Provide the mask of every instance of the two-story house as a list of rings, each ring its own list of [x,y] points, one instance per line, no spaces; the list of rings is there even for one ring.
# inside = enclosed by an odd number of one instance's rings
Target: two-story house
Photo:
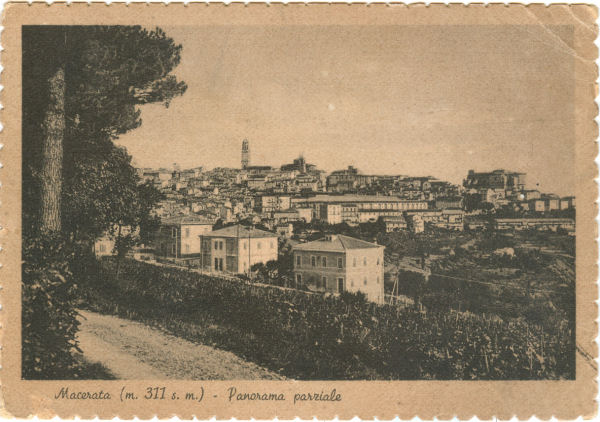
[[[198,256],[200,255],[200,246],[198,243],[198,235],[209,232],[213,229],[213,221],[197,216],[181,216],[172,218],[162,219],[160,228],[155,238],[155,246],[156,254],[162,256],[172,258],[184,258]]]
[[[359,291],[364,293],[371,302],[384,303],[384,246],[379,245],[343,235],[328,235],[322,239],[293,246],[294,276],[297,284],[303,284],[316,291],[339,293],[346,291],[354,292]]]
[[[265,263],[278,259],[278,234],[240,225],[234,225],[200,235],[201,255],[201,266],[205,271],[214,272],[225,272],[241,274],[249,272],[252,265],[259,263]]]

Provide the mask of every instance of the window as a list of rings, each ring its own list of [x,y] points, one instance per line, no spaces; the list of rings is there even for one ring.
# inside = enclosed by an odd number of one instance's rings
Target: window
[[[343,268],[343,259],[341,258],[337,258],[337,266],[339,269]]]
[[[357,263],[357,262],[356,258],[353,258],[353,267],[356,267]]]
[[[105,244],[101,243],[99,246],[99,250],[100,252],[104,252],[106,251],[106,247]]]
[[[190,246],[189,244],[185,244],[184,249],[185,247],[185,252],[188,253],[190,252]]]
[[[172,229],[172,233],[171,234],[173,238],[177,237],[177,230],[174,226]]]
[[[171,246],[171,252],[174,256],[176,253],[176,246],[177,245],[173,244]]]
[[[324,276],[322,278],[322,287],[325,288],[326,288],[327,284],[327,278],[328,277]]]
[[[296,255],[296,265],[297,267],[301,267],[301,255]]]
[[[376,279],[377,284],[379,284],[380,280],[379,276],[378,275]]]
[[[257,243],[257,249],[261,249],[261,245],[262,246],[260,241],[258,242]]]
[[[189,228],[185,228],[185,236],[186,238],[190,236],[190,230]]]
[[[219,245],[220,250],[223,250],[223,241],[221,241],[220,240]]]
[[[366,266],[367,266],[367,259],[365,256],[363,259],[363,265]]]
[[[274,249],[274,243],[272,240],[270,243],[270,248],[273,249]]]
[[[245,250],[247,249],[247,245],[246,241],[243,241],[242,243],[244,251]]]
[[[298,284],[302,283],[302,275],[300,274],[296,274],[296,281]]]
[[[327,259],[328,258],[324,257],[322,259],[322,266],[325,267],[327,266]]]
[[[365,277],[364,280],[364,284],[366,287],[367,283],[367,277]]]
[[[338,292],[340,293],[344,291],[344,278],[339,278],[337,279],[338,285]]]
[[[312,267],[315,267],[316,265],[316,258],[315,256],[311,256],[311,263]]]
[[[219,243],[220,242],[216,241],[214,243],[214,249],[217,250],[219,249]]]
[[[377,260],[376,265],[379,265],[380,264],[380,260],[378,256]]]
[[[354,283],[352,279],[351,278],[350,283],[351,287],[355,286],[354,285]]]

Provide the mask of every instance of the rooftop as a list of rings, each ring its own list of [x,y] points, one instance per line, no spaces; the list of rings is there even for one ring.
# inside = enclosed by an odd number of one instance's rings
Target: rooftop
[[[519,218],[499,218],[494,221],[502,223],[515,222],[539,222],[556,223],[560,222],[569,223],[575,223],[574,219],[570,218],[563,218],[541,217],[523,217]]]
[[[497,175],[501,174],[512,175],[526,175],[526,173],[513,171],[502,169],[494,169],[496,170],[485,172],[476,172],[473,170],[469,170],[468,176],[469,175],[483,176],[492,175]]]
[[[384,216],[382,218],[384,222],[398,222],[403,223],[401,222],[406,222],[405,218],[402,216]]]
[[[250,227],[239,225],[231,226],[209,232],[202,235],[204,237],[220,237],[243,238],[264,238],[277,237],[277,234],[270,232]]]
[[[355,238],[343,235],[329,235],[321,239],[315,241],[299,244],[293,247],[294,250],[320,251],[341,252],[351,249],[383,248],[383,246],[368,242]]]
[[[464,210],[460,208],[447,208],[443,209],[434,209],[412,210],[407,210],[406,213],[407,215],[418,214],[435,214],[437,213],[441,215],[444,214],[464,214]]]
[[[394,196],[372,195],[318,195],[313,197],[307,198],[300,202],[327,202],[331,203],[342,202],[424,202],[419,200],[410,200],[402,199],[398,197]]]
[[[215,221],[199,216],[179,216],[175,217],[171,217],[162,219],[161,223],[165,225],[213,225]]]

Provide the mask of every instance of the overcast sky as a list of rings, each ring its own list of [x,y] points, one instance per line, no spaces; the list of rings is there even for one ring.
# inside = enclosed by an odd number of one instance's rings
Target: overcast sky
[[[528,173],[528,187],[564,195],[574,193],[573,61],[570,53],[571,35],[568,27],[543,28],[530,26],[453,26],[437,27],[415,26],[215,26],[211,27],[165,27],[167,34],[183,45],[182,61],[175,73],[190,86],[184,96],[174,100],[169,109],[156,105],[142,106],[142,127],[122,136],[119,142],[128,148],[137,165],[147,167],[172,166],[239,167],[242,139],[250,140],[251,163],[279,166],[303,153],[307,161],[329,171],[353,165],[364,173],[430,175],[460,184],[469,169],[484,171],[502,168]]]

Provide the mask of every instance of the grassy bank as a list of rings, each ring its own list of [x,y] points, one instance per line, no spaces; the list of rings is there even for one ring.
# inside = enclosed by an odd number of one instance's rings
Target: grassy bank
[[[574,376],[574,347],[570,330],[565,327],[556,327],[552,332],[518,319],[508,322],[497,319],[486,319],[470,313],[422,311],[415,307],[401,309],[389,306],[379,306],[366,302],[362,296],[346,294],[341,297],[329,297],[223,280],[178,269],[161,267],[134,261],[125,261],[121,267],[119,280],[115,280],[116,268],[114,261],[107,260],[86,271],[94,275],[80,284],[83,305],[100,312],[110,313],[160,326],[177,336],[228,350],[288,377],[300,379],[549,379],[570,378]]]

